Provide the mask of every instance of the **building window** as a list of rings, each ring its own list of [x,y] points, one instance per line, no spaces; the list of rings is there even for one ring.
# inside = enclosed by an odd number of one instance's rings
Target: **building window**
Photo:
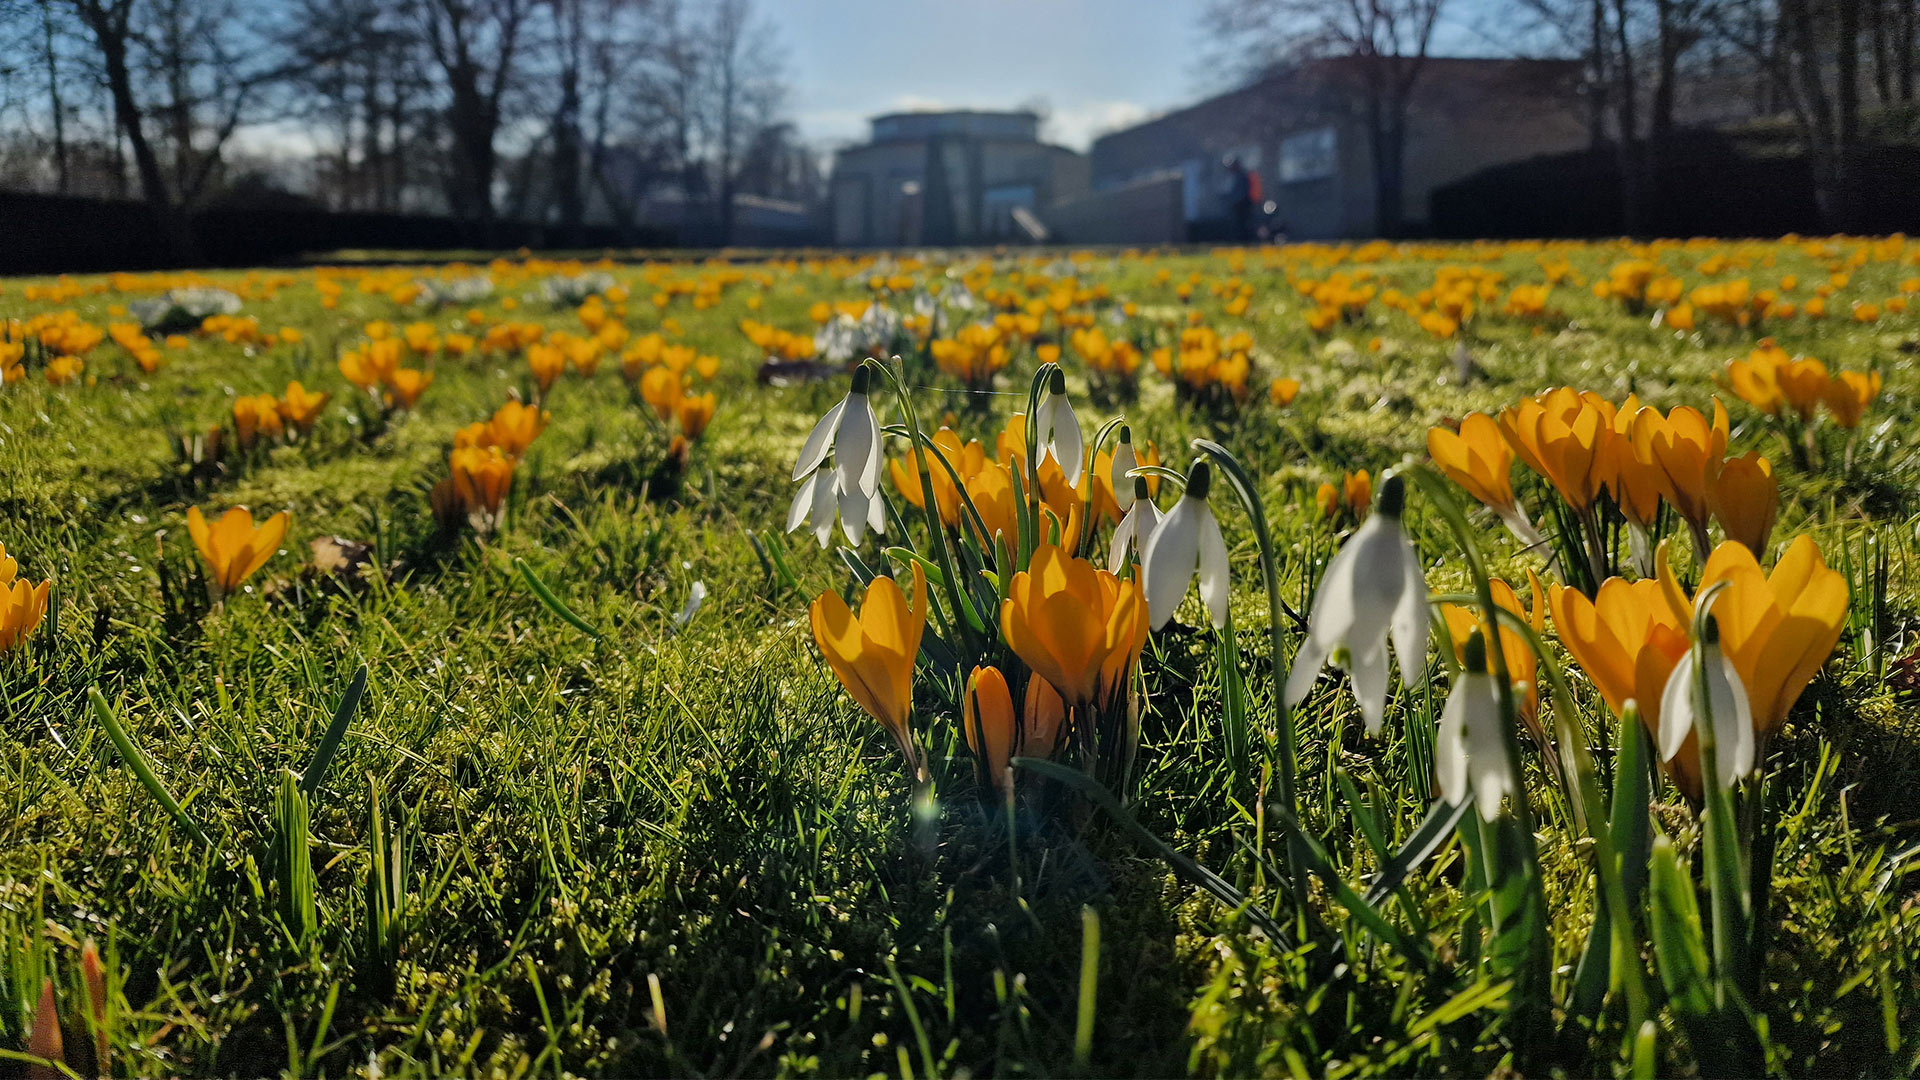
[[[1333,176],[1336,171],[1337,145],[1335,128],[1328,126],[1291,135],[1281,141],[1279,148],[1279,180],[1284,183],[1323,179]]]
[[[1015,208],[1035,209],[1037,205],[1037,194],[1035,186],[1029,183],[1010,183],[989,186],[984,193],[984,215],[983,230],[988,238],[1001,238],[1015,236],[1017,231],[1013,215]]]

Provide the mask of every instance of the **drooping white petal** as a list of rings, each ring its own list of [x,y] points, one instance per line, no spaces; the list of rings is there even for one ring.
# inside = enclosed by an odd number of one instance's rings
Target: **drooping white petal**
[[[815,488],[822,483],[822,473],[817,470],[806,475],[791,501],[787,518],[786,532],[791,533],[808,520],[809,514],[815,503]],[[826,483],[831,484],[830,478]]]
[[[884,535],[886,530],[885,501],[878,491],[868,497],[868,525],[875,533]]]
[[[843,399],[831,408],[815,425],[802,447],[792,475],[793,481],[799,481],[820,466],[833,448],[834,437],[847,402]]]
[[[1385,644],[1381,642],[1368,651],[1353,650],[1349,654],[1351,658],[1349,670],[1353,692],[1369,736],[1377,735],[1383,726],[1388,686],[1388,668]]]
[[[1118,508],[1123,514],[1130,510],[1136,498],[1134,478],[1127,474],[1137,466],[1137,459],[1131,442],[1121,442],[1113,454],[1109,479]]]
[[[1137,510],[1129,510],[1124,515],[1114,531],[1110,540],[1108,556],[1108,569],[1111,574],[1119,575],[1126,564],[1129,550],[1134,541],[1136,530],[1140,524],[1141,516]]]
[[[1290,709],[1298,705],[1310,692],[1327,660],[1330,651],[1314,637],[1310,635],[1302,644],[1295,656],[1283,693],[1286,707]]]
[[[1149,536],[1142,548],[1142,585],[1148,604],[1150,626],[1155,630],[1162,628],[1177,609],[1198,566],[1199,550],[1199,529],[1198,514],[1206,508],[1196,500],[1184,497]]]
[[[1314,596],[1310,613],[1308,631],[1309,638],[1318,645],[1323,656],[1331,652],[1333,647],[1347,641],[1353,622],[1353,582],[1356,564],[1356,547],[1350,540],[1349,545],[1336,553],[1329,563]]]
[[[869,497],[877,492],[882,452],[882,442],[877,422],[867,395],[849,393],[833,439],[836,468],[843,488]]]
[[[1108,571],[1118,576],[1126,565],[1129,550],[1142,550],[1146,540],[1164,519],[1151,499],[1137,499],[1116,528],[1110,543],[1108,558]]]
[[[817,542],[823,550],[830,545],[836,514],[836,482],[830,469],[815,474],[820,478],[814,486],[812,503],[807,519]]]
[[[1332,561],[1316,593],[1308,633],[1330,653],[1342,644],[1355,654],[1375,654],[1384,666],[1389,629],[1405,588],[1404,556],[1398,546],[1398,528],[1384,523],[1384,515],[1375,514],[1359,528]]]
[[[1418,679],[1425,666],[1426,647],[1430,625],[1428,592],[1418,554],[1396,521],[1389,526],[1400,551],[1399,567],[1403,583],[1399,599],[1394,608],[1391,624],[1391,638],[1404,683],[1411,685]]]
[[[1070,486],[1077,490],[1084,468],[1084,440],[1067,394],[1050,392],[1038,411],[1039,426],[1035,431],[1042,461],[1051,453],[1066,475]]]
[[[841,528],[849,543],[856,546],[862,543],[871,518],[872,499],[854,487],[842,483],[836,480],[836,490]]]
[[[1463,681],[1475,683],[1469,705],[1465,709],[1465,740],[1469,777],[1476,805],[1483,821],[1490,822],[1499,816],[1503,798],[1507,796],[1520,797],[1507,757],[1506,745],[1500,729],[1501,718],[1497,688],[1490,675],[1467,675]]]
[[[1206,503],[1195,500],[1198,504],[1198,583],[1200,596],[1208,609],[1215,630],[1225,629],[1228,617],[1229,585],[1228,554],[1217,520]]]
[[[1503,797],[1518,794],[1508,763],[1502,734],[1498,687],[1486,671],[1463,673],[1456,682],[1445,705],[1435,747],[1436,778],[1444,800],[1455,806],[1470,794],[1483,821],[1491,822],[1500,814]]]
[[[1466,719],[1470,698],[1468,683],[1475,676],[1467,675],[1457,682],[1444,705],[1436,733],[1434,752],[1435,779],[1441,798],[1450,805],[1459,805],[1469,795],[1468,778],[1468,751],[1466,741]]]
[[[1756,750],[1749,697],[1737,672],[1716,646],[1703,646],[1708,696],[1707,704],[1713,728],[1718,779],[1725,786],[1754,771]],[[1663,760],[1671,760],[1680,752],[1689,733],[1695,730],[1701,719],[1695,707],[1694,663],[1696,646],[1683,656],[1670,675],[1662,695],[1659,741]]]
[[[1679,753],[1693,727],[1693,699],[1694,657],[1693,650],[1689,649],[1674,667],[1662,692],[1658,737],[1659,750],[1663,761],[1670,761]]]

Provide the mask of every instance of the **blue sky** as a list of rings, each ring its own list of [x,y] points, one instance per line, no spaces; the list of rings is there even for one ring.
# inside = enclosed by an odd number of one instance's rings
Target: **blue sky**
[[[757,8],[776,30],[791,91],[787,106],[804,138],[825,148],[866,139],[868,117],[883,112],[960,107],[1005,108],[1043,103],[1049,116],[1044,136],[1081,150],[1095,136],[1224,90],[1225,76],[1204,66],[1210,50],[1199,25],[1206,0],[758,0]],[[1444,11],[1433,44],[1436,54],[1493,56],[1521,47],[1487,0],[1453,0]]]
[[[869,116],[889,111],[949,107],[1006,108],[1044,102],[1050,117],[1045,133],[1052,140],[1083,149],[1092,136],[1191,101],[1214,88],[1195,69],[1202,47],[1198,26],[1202,0],[760,0],[759,11],[773,23],[784,54],[791,91],[787,106],[805,138],[828,146],[865,139]]]

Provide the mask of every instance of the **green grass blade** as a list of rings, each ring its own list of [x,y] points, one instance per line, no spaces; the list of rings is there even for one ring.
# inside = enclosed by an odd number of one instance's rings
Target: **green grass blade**
[[[356,672],[332,717],[331,721],[309,763],[300,778],[300,788],[305,795],[311,798],[341,745],[348,727],[357,710],[367,684],[368,667],[363,663]]]
[[[522,557],[515,556],[514,563],[522,577],[538,599],[550,610],[564,621],[598,641],[602,637],[598,630],[568,607],[537,575]]]
[[[101,722],[121,759],[176,822],[202,844],[211,847],[212,841],[196,822],[180,805],[153,771],[146,757],[131,740],[114,711],[96,687],[89,687],[88,697],[96,716]]]

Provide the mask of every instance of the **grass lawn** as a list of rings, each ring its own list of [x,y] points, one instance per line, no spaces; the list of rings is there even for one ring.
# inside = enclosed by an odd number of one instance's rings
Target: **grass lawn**
[[[1308,248],[1240,252],[996,254],[602,266],[511,258],[488,264],[5,281],[0,296],[22,377],[0,386],[0,539],[23,581],[54,583],[39,628],[0,658],[0,1077],[29,1074],[48,1027],[35,1018],[50,977],[69,1068],[137,1075],[1518,1075],[1909,1075],[1919,1065],[1920,659],[1915,643],[1920,243],[1841,240]],[[1270,610],[1250,518],[1216,472],[1213,496],[1231,563],[1232,663],[1197,598],[1151,635],[1137,668],[1138,751],[1118,790],[1130,826],[1067,783],[1017,768],[1018,812],[982,781],[959,719],[968,659],[926,652],[910,726],[927,759],[934,804],[920,808],[894,739],[844,691],[813,640],[807,605],[825,591],[861,600],[852,566],[909,574],[888,544],[931,552],[926,518],[881,474],[894,524],[849,560],[786,528],[794,462],[814,422],[847,392],[848,355],[814,355],[815,332],[901,355],[920,423],[983,440],[986,455],[1054,348],[1087,441],[1112,416],[1184,473],[1194,439],[1213,439],[1242,461],[1270,525],[1280,600],[1304,617],[1325,564],[1367,508],[1345,480],[1426,461],[1429,430],[1561,386],[1666,410],[1726,404],[1728,456],[1765,454],[1780,496],[1763,567],[1805,535],[1847,584],[1846,622],[1737,797],[1741,857],[1757,862],[1746,973],[1728,972],[1701,817],[1672,782],[1617,800],[1622,726],[1549,620],[1543,632],[1571,687],[1571,716],[1539,688],[1541,716],[1579,731],[1616,820],[1634,803],[1679,856],[1678,878],[1633,891],[1635,957],[1616,957],[1613,993],[1580,973],[1601,899],[1594,844],[1546,752],[1519,734],[1526,796],[1499,821],[1444,833],[1388,896],[1358,899],[1435,806],[1433,730],[1457,675],[1452,651],[1436,642],[1371,737],[1337,672],[1292,712],[1299,824],[1325,861],[1311,874],[1284,818]],[[1604,571],[1595,575],[1552,486],[1522,463],[1512,482],[1559,555],[1523,550],[1492,513],[1460,494],[1494,574],[1515,585],[1639,573],[1611,494],[1598,502]],[[491,529],[434,510],[461,429],[539,394],[533,351],[566,357]],[[1768,336],[1787,354],[1885,380],[1855,426],[1767,415],[1727,380]],[[186,521],[239,506],[292,517],[276,554],[217,603]],[[205,327],[89,338],[168,288],[229,289],[241,310]],[[1467,592],[1476,579],[1435,499],[1413,484],[1404,520],[1435,594]],[[307,434],[241,445],[234,404],[297,382],[332,395]],[[1004,313],[993,393],[966,389],[925,343]],[[433,377],[410,410],[351,385],[339,359],[382,352]],[[1701,580],[1683,514],[1670,504],[1655,519],[1679,581]],[[1137,344],[1133,372],[1100,371],[1072,330]],[[367,686],[325,768],[307,772],[360,665]],[[181,811],[172,816],[110,737],[91,689]],[[80,953],[90,938],[101,956],[106,1019],[97,1023]],[[659,397],[714,393],[704,433]],[[762,379],[770,350],[830,377]],[[1644,1030],[1630,1026],[1622,966],[1647,988]],[[873,335],[847,319],[871,301],[902,317]],[[1085,551],[1104,568],[1111,522],[1084,527]],[[1290,616],[1277,636],[1285,669],[1304,634]],[[892,393],[874,392],[880,424],[905,423]],[[57,386],[48,373],[70,351],[85,367]]]

